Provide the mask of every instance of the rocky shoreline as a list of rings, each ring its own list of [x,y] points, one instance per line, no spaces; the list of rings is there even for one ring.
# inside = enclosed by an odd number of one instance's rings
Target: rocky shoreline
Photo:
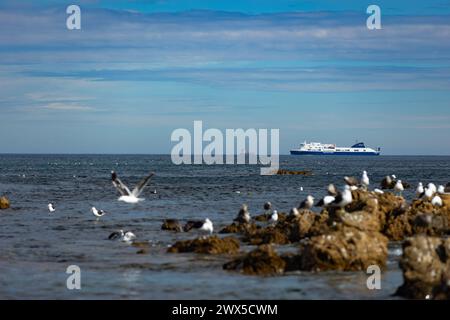
[[[450,299],[450,241],[447,237],[450,232],[450,194],[441,194],[442,205],[433,205],[431,199],[424,197],[416,199],[409,203],[401,196],[390,192],[370,191],[364,188],[355,188],[351,191],[352,199],[351,203],[342,208],[334,206],[325,207],[319,212],[315,212],[310,209],[296,209],[290,213],[281,212],[277,214],[277,221],[271,221],[270,213],[264,213],[248,221],[236,219],[218,232],[225,237],[212,236],[178,242],[169,248],[168,252],[192,252],[208,254],[232,254],[229,261],[223,265],[223,270],[258,276],[276,276],[293,271],[320,272],[332,270],[345,271],[366,271],[369,266],[377,265],[382,271],[386,266],[388,255],[388,245],[390,241],[403,243],[403,255],[400,262],[400,267],[403,272],[404,283],[395,294],[402,297],[412,299]],[[286,245],[297,247],[296,252],[279,254],[277,247]],[[240,243],[257,247],[248,253],[240,251]],[[162,229],[169,229],[166,222]]]

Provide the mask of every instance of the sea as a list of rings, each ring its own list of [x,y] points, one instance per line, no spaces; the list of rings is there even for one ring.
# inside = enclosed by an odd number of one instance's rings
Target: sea
[[[223,270],[222,265],[232,259],[228,256],[167,253],[167,248],[178,240],[193,239],[199,235],[192,233],[176,233],[161,230],[163,219],[174,218],[184,221],[211,218],[216,232],[230,223],[243,203],[248,204],[251,215],[262,214],[265,201],[270,201],[279,212],[287,212],[310,194],[317,198],[324,196],[329,182],[342,188],[345,176],[360,176],[363,170],[368,170],[372,188],[376,188],[384,176],[393,174],[415,187],[404,192],[405,198],[412,199],[417,182],[445,184],[450,180],[450,156],[381,156],[377,157],[305,156],[280,156],[280,168],[290,170],[309,170],[313,174],[309,176],[295,175],[261,176],[259,165],[173,165],[169,155],[0,155],[0,194],[9,197],[12,208],[0,211],[0,299],[299,299],[398,299],[393,295],[402,282],[402,274],[399,266],[401,243],[390,242],[387,268],[381,274],[381,290],[369,290],[367,286],[368,273],[362,272],[294,272],[272,277],[247,276],[237,272]],[[118,202],[118,194],[111,182],[111,170],[115,170],[123,182],[132,187],[151,171],[156,173],[142,195],[146,200],[135,205]],[[147,254],[136,254],[139,249],[122,242],[108,240],[109,234],[119,229],[134,231],[139,241],[148,241],[150,245]],[[79,266],[81,288],[70,290],[67,286],[69,266]],[[92,205],[108,213],[98,221],[91,212]],[[298,250],[298,243],[275,248],[281,252]],[[48,203],[53,203],[57,210],[51,215],[47,208]],[[241,251],[253,250],[252,246],[242,245]]]

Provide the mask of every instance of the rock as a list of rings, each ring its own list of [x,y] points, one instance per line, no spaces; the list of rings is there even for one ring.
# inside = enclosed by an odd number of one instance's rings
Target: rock
[[[413,232],[411,223],[410,218],[408,213],[401,213],[399,214],[391,214],[388,219],[383,230],[383,234],[388,237],[389,240],[394,241],[401,241],[410,236],[413,235]]]
[[[136,254],[148,254],[149,252],[149,250],[147,249],[141,249],[137,251]]]
[[[161,227],[162,230],[165,230],[178,232],[182,232],[183,230],[181,223],[178,220],[174,219],[165,219]]]
[[[362,231],[370,231],[377,232],[381,230],[381,227],[379,218],[376,214],[370,213],[366,211],[358,211],[350,213],[346,212],[340,215],[340,222],[345,226],[352,227],[358,229]]]
[[[170,253],[177,253],[192,252],[206,254],[230,254],[237,253],[239,249],[239,242],[235,237],[230,237],[220,238],[216,236],[212,236],[204,238],[199,238],[192,240],[179,241],[169,248],[168,251]]]
[[[450,239],[445,240],[435,237],[429,237],[422,235],[406,239],[403,245],[403,255],[400,261],[400,268],[402,269],[404,282],[397,290],[396,295],[411,299],[427,299],[440,297],[447,292],[448,280],[448,276],[450,273]]]
[[[243,238],[243,241],[253,245],[270,244],[278,244],[282,245],[290,243],[287,233],[273,226],[270,226],[262,229],[259,229],[252,233],[246,233]]]
[[[150,248],[150,243],[147,241],[135,241],[130,244],[134,247],[138,248],[147,249],[145,248]]]
[[[285,260],[278,255],[272,247],[271,245],[261,245],[256,249],[241,257],[225,264],[224,263],[223,269],[227,270],[231,270],[240,271],[247,275],[265,275],[263,276],[282,274],[286,266]]]
[[[381,268],[385,266],[387,258],[387,249],[388,239],[379,232],[367,232],[345,226],[340,226],[338,230],[321,236],[316,236],[305,242],[301,247],[301,263],[300,267],[302,270],[313,271],[338,270],[345,271],[355,271],[366,270],[369,265],[377,265]]]
[[[10,204],[9,200],[5,197],[1,196],[3,197],[0,197],[0,209],[6,209],[10,208]]]

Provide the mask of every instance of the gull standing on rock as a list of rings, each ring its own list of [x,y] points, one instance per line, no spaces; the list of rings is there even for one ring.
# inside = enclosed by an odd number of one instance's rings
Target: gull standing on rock
[[[370,180],[368,176],[367,171],[364,170],[362,176],[361,180],[361,184],[367,189],[370,184]]]
[[[144,200],[143,198],[138,198],[141,193],[150,180],[150,178],[155,174],[151,173],[146,177],[140,181],[138,185],[130,192],[129,188],[124,184],[122,182],[113,170],[111,173],[112,182],[121,195],[118,200],[121,201],[132,204],[137,203]]]
[[[440,185],[437,190],[437,193],[443,195],[441,194],[445,194],[445,187],[442,185]]]
[[[297,208],[293,207],[295,208],[292,208],[290,211],[290,215],[293,216],[298,217],[300,214]]]
[[[276,223],[278,220],[278,214],[277,210],[274,210],[270,218],[270,222],[272,223]]]
[[[444,193],[450,193],[450,183],[447,183],[444,189]]]
[[[398,180],[395,185],[394,187],[394,191],[400,194],[401,197],[402,195],[403,190],[404,192],[404,187],[401,180]]]
[[[424,188],[422,181],[421,183],[420,181],[416,190],[416,196],[418,197],[422,197],[425,191]]]
[[[305,200],[301,202],[298,208],[299,209],[311,209],[313,207],[314,203],[314,197],[313,197],[310,195],[308,195]]]
[[[338,192],[334,184],[329,184],[327,188],[328,195],[335,196],[339,193]]]
[[[358,188],[359,182],[357,178],[353,177],[351,177],[345,176],[344,179],[346,183],[350,188],[350,190],[357,190]]]
[[[271,210],[272,206],[271,202],[266,202],[264,205],[265,214],[269,214],[270,210]]]
[[[203,221],[188,221],[187,223],[184,227],[184,231],[187,232],[191,230],[192,229],[196,229],[200,231],[212,234],[214,229],[212,221],[208,218],[207,218]]]
[[[241,223],[249,223],[251,219],[247,204],[243,204],[240,210],[239,211],[238,215],[233,221]]]
[[[441,198],[437,195],[432,199],[432,201],[431,202],[433,206],[443,207],[441,206],[443,206],[443,202]]]
[[[345,186],[344,190],[343,192],[338,194],[335,199],[331,204],[333,206],[334,206],[338,207],[342,209],[346,206],[352,203],[353,200],[351,191],[350,186]]]

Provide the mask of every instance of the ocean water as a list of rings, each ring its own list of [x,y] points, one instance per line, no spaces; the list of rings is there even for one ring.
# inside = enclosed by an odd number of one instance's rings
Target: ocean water
[[[243,165],[173,165],[168,155],[0,155],[0,195],[6,195],[11,201],[12,209],[0,211],[0,298],[7,299],[393,299],[392,295],[403,280],[398,262],[401,245],[397,243],[390,243],[388,267],[382,274],[382,289],[370,291],[366,286],[367,275],[362,272],[329,272],[321,273],[295,272],[275,277],[255,277],[222,270],[222,266],[231,257],[166,253],[167,247],[175,241],[197,237],[195,233],[173,233],[159,230],[165,218],[176,218],[182,220],[211,218],[216,231],[230,223],[243,203],[247,203],[252,214],[261,214],[264,201],[270,201],[278,211],[288,211],[311,193],[317,198],[324,195],[328,182],[343,186],[343,175],[360,176],[362,170],[367,170],[374,188],[386,174],[395,174],[401,179],[415,186],[420,181],[446,185],[450,176],[450,157],[403,157],[391,156],[369,157],[314,157],[282,156],[280,168],[295,170],[312,170],[314,176],[259,176],[259,166]],[[147,172],[154,171],[156,175],[144,192],[145,201],[135,205],[125,204],[117,201],[118,195],[110,180],[110,170],[116,170],[124,183],[134,186]],[[136,254],[138,249],[124,243],[107,240],[108,235],[118,229],[132,230],[140,241],[150,241],[149,254]],[[77,264],[81,269],[81,290],[67,290],[66,285],[66,267]],[[97,221],[90,211],[92,205],[110,213]],[[51,216],[46,208],[49,202],[54,203],[57,211]],[[278,250],[297,250],[296,244]],[[404,195],[411,199],[413,190],[407,190]],[[252,246],[243,246],[242,251],[251,250]]]

